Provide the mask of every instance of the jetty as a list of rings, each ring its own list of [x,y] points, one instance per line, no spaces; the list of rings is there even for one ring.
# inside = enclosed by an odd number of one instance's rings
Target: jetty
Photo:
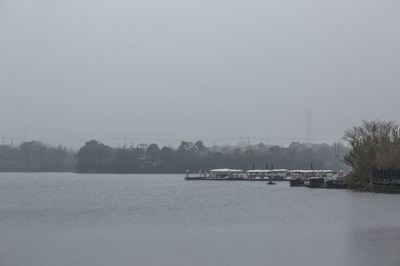
[[[268,181],[268,179],[263,178],[266,176],[262,176],[256,177],[255,175],[251,175],[249,176],[246,172],[242,170],[234,169],[222,168],[224,169],[215,169],[208,171],[204,172],[200,170],[198,174],[196,175],[190,175],[189,171],[186,171],[186,173],[185,180],[192,181],[198,180],[217,181]]]
[[[344,178],[344,171],[322,170],[290,170],[284,169],[266,170],[254,169],[245,171],[236,169],[223,168],[221,169],[216,169],[205,171],[200,170],[197,174],[190,174],[188,170],[186,172],[185,180],[192,181],[196,181],[200,180],[207,181],[260,181],[269,182],[266,184],[275,185],[274,181],[289,181],[291,187],[300,187],[338,189],[347,188]],[[400,179],[398,180],[399,191],[400,193]]]

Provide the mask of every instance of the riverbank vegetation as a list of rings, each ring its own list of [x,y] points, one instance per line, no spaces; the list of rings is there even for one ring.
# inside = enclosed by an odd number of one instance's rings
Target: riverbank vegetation
[[[305,169],[310,169],[311,165],[316,169],[332,169],[340,167],[340,160],[346,151],[345,147],[339,144],[335,145],[321,144],[302,144],[297,142],[291,143],[288,147],[276,146],[269,146],[261,143],[256,145],[250,145],[243,147],[232,146],[210,147],[205,146],[202,141],[192,142],[182,141],[179,147],[175,149],[168,147],[160,147],[156,144],[144,145],[140,145],[136,147],[122,148],[112,148],[97,141],[93,140],[86,143],[78,152],[76,170],[78,172],[99,172],[122,173],[181,173],[187,171],[196,172],[200,169],[208,169],[225,167],[239,169],[250,169],[254,167],[260,169],[270,168]]]
[[[304,169],[342,169],[347,167],[351,170],[346,179],[348,186],[353,189],[370,190],[372,186],[372,174],[374,169],[400,169],[400,125],[394,122],[373,121],[364,123],[345,132],[344,138],[350,146],[346,147],[339,143],[331,144],[311,144],[294,142],[287,146],[267,145],[261,143],[254,145],[232,146],[206,146],[202,141],[192,142],[184,141],[176,148],[166,146],[160,147],[156,144],[141,144],[136,146],[115,148],[94,140],[89,141],[77,151],[60,146],[50,146],[37,141],[24,142],[19,145],[0,145],[0,172],[65,172],[98,173],[181,173],[187,171],[196,172],[200,169],[208,169],[224,167],[242,169],[256,168],[261,169],[269,168]]]
[[[364,121],[361,126],[354,127],[346,132],[344,137],[350,146],[349,152],[344,157],[345,163],[350,166],[352,170],[347,176],[346,181],[350,188],[357,189],[370,190],[372,186],[372,173],[373,169],[381,168],[388,169],[400,169],[400,126],[394,122],[379,121]]]
[[[325,144],[309,144],[294,142],[288,146],[266,145],[262,143],[254,145],[232,146],[206,146],[202,141],[192,142],[184,141],[176,148],[166,146],[161,147],[156,144],[142,144],[130,147],[112,147],[95,140],[90,140],[76,152],[61,146],[54,147],[35,141],[21,143],[17,146],[11,145],[0,145],[0,172],[26,172],[30,171],[37,172],[53,172],[74,171],[84,173],[183,173],[186,169],[196,173],[199,169],[208,169],[225,167],[243,169],[257,168],[262,169],[268,168],[307,169],[313,168],[318,169],[331,169],[342,168],[341,161],[346,149],[342,144],[331,145]]]
[[[27,142],[24,142],[17,146],[11,145],[0,145],[0,172],[60,172],[73,171],[76,163],[75,153],[70,149],[60,146],[55,147],[46,145],[37,141],[31,141]]]

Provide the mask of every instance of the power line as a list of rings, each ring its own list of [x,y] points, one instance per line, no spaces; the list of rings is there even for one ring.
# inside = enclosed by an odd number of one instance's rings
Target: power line
[[[209,141],[218,140],[243,140],[250,141],[250,139],[261,140],[291,140],[295,141],[298,140],[300,141],[307,140],[307,138],[289,137],[258,137],[254,136],[244,137],[215,137],[211,138],[193,137],[171,138],[161,138],[137,137],[139,136],[131,137],[102,137],[80,138],[34,138],[36,137],[29,138],[13,137],[7,136],[3,136],[1,140],[10,140],[25,141],[32,140],[55,141],[88,141],[93,139],[96,140],[102,140],[119,141],[124,140],[124,142],[128,140],[159,141],[178,141],[190,139],[205,140]],[[323,140],[342,140],[342,138],[336,137],[327,137],[325,138],[313,138],[314,141]]]

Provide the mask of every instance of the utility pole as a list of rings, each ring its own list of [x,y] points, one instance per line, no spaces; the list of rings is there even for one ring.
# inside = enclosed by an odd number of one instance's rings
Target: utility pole
[[[339,158],[338,149],[338,144],[336,141],[334,144],[335,160],[334,160],[336,171],[338,170],[338,156]]]

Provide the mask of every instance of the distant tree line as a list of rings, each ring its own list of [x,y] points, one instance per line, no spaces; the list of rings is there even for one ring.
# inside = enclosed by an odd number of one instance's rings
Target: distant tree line
[[[160,148],[157,144],[142,144],[134,147],[114,148],[95,140],[88,141],[77,152],[62,146],[50,146],[38,141],[23,142],[19,145],[0,145],[0,172],[64,172],[97,173],[182,173],[186,170],[193,172],[215,168],[258,169],[274,168],[299,169],[352,169],[345,179],[351,188],[367,189],[371,188],[373,179],[372,174],[375,169],[400,169],[400,125],[393,122],[373,121],[363,122],[361,126],[354,127],[346,132],[344,139],[348,142],[349,146],[338,143],[332,145],[326,144],[311,144],[295,142],[285,147],[260,143],[256,145],[238,146],[220,146],[206,147],[202,141],[192,142],[182,141],[178,148],[173,148],[165,146]]]
[[[76,159],[73,151],[61,146],[55,147],[49,146],[37,141],[22,142],[19,146],[9,145],[0,145],[0,172],[61,172],[72,171],[75,169]]]
[[[298,142],[291,143],[288,147],[274,146],[268,146],[261,143],[256,145],[244,147],[227,146],[217,147],[206,147],[202,141],[192,142],[182,141],[179,147],[175,149],[165,146],[161,148],[156,144],[144,145],[126,148],[113,148],[92,139],[82,147],[77,154],[76,172],[95,173],[101,172],[114,173],[179,173],[188,170],[194,172],[209,169],[225,167],[229,168],[248,169],[254,168],[263,169],[267,168],[308,169],[312,168],[319,169],[330,169],[343,168],[342,158],[347,149],[340,144],[333,145],[323,144],[302,144]]]
[[[181,173],[187,171],[196,172],[200,169],[227,168],[249,169],[253,168],[262,169],[268,168],[307,169],[335,169],[344,167],[342,159],[347,149],[341,144],[334,145],[322,144],[307,144],[296,142],[291,143],[288,147],[260,144],[241,147],[235,146],[220,146],[206,147],[202,141],[192,142],[184,141],[176,148],[166,147],[160,147],[156,144],[142,144],[134,147],[114,148],[95,140],[87,141],[77,152],[61,146],[53,147],[37,141],[24,142],[19,145],[0,145],[0,172],[66,172],[95,173]]]

